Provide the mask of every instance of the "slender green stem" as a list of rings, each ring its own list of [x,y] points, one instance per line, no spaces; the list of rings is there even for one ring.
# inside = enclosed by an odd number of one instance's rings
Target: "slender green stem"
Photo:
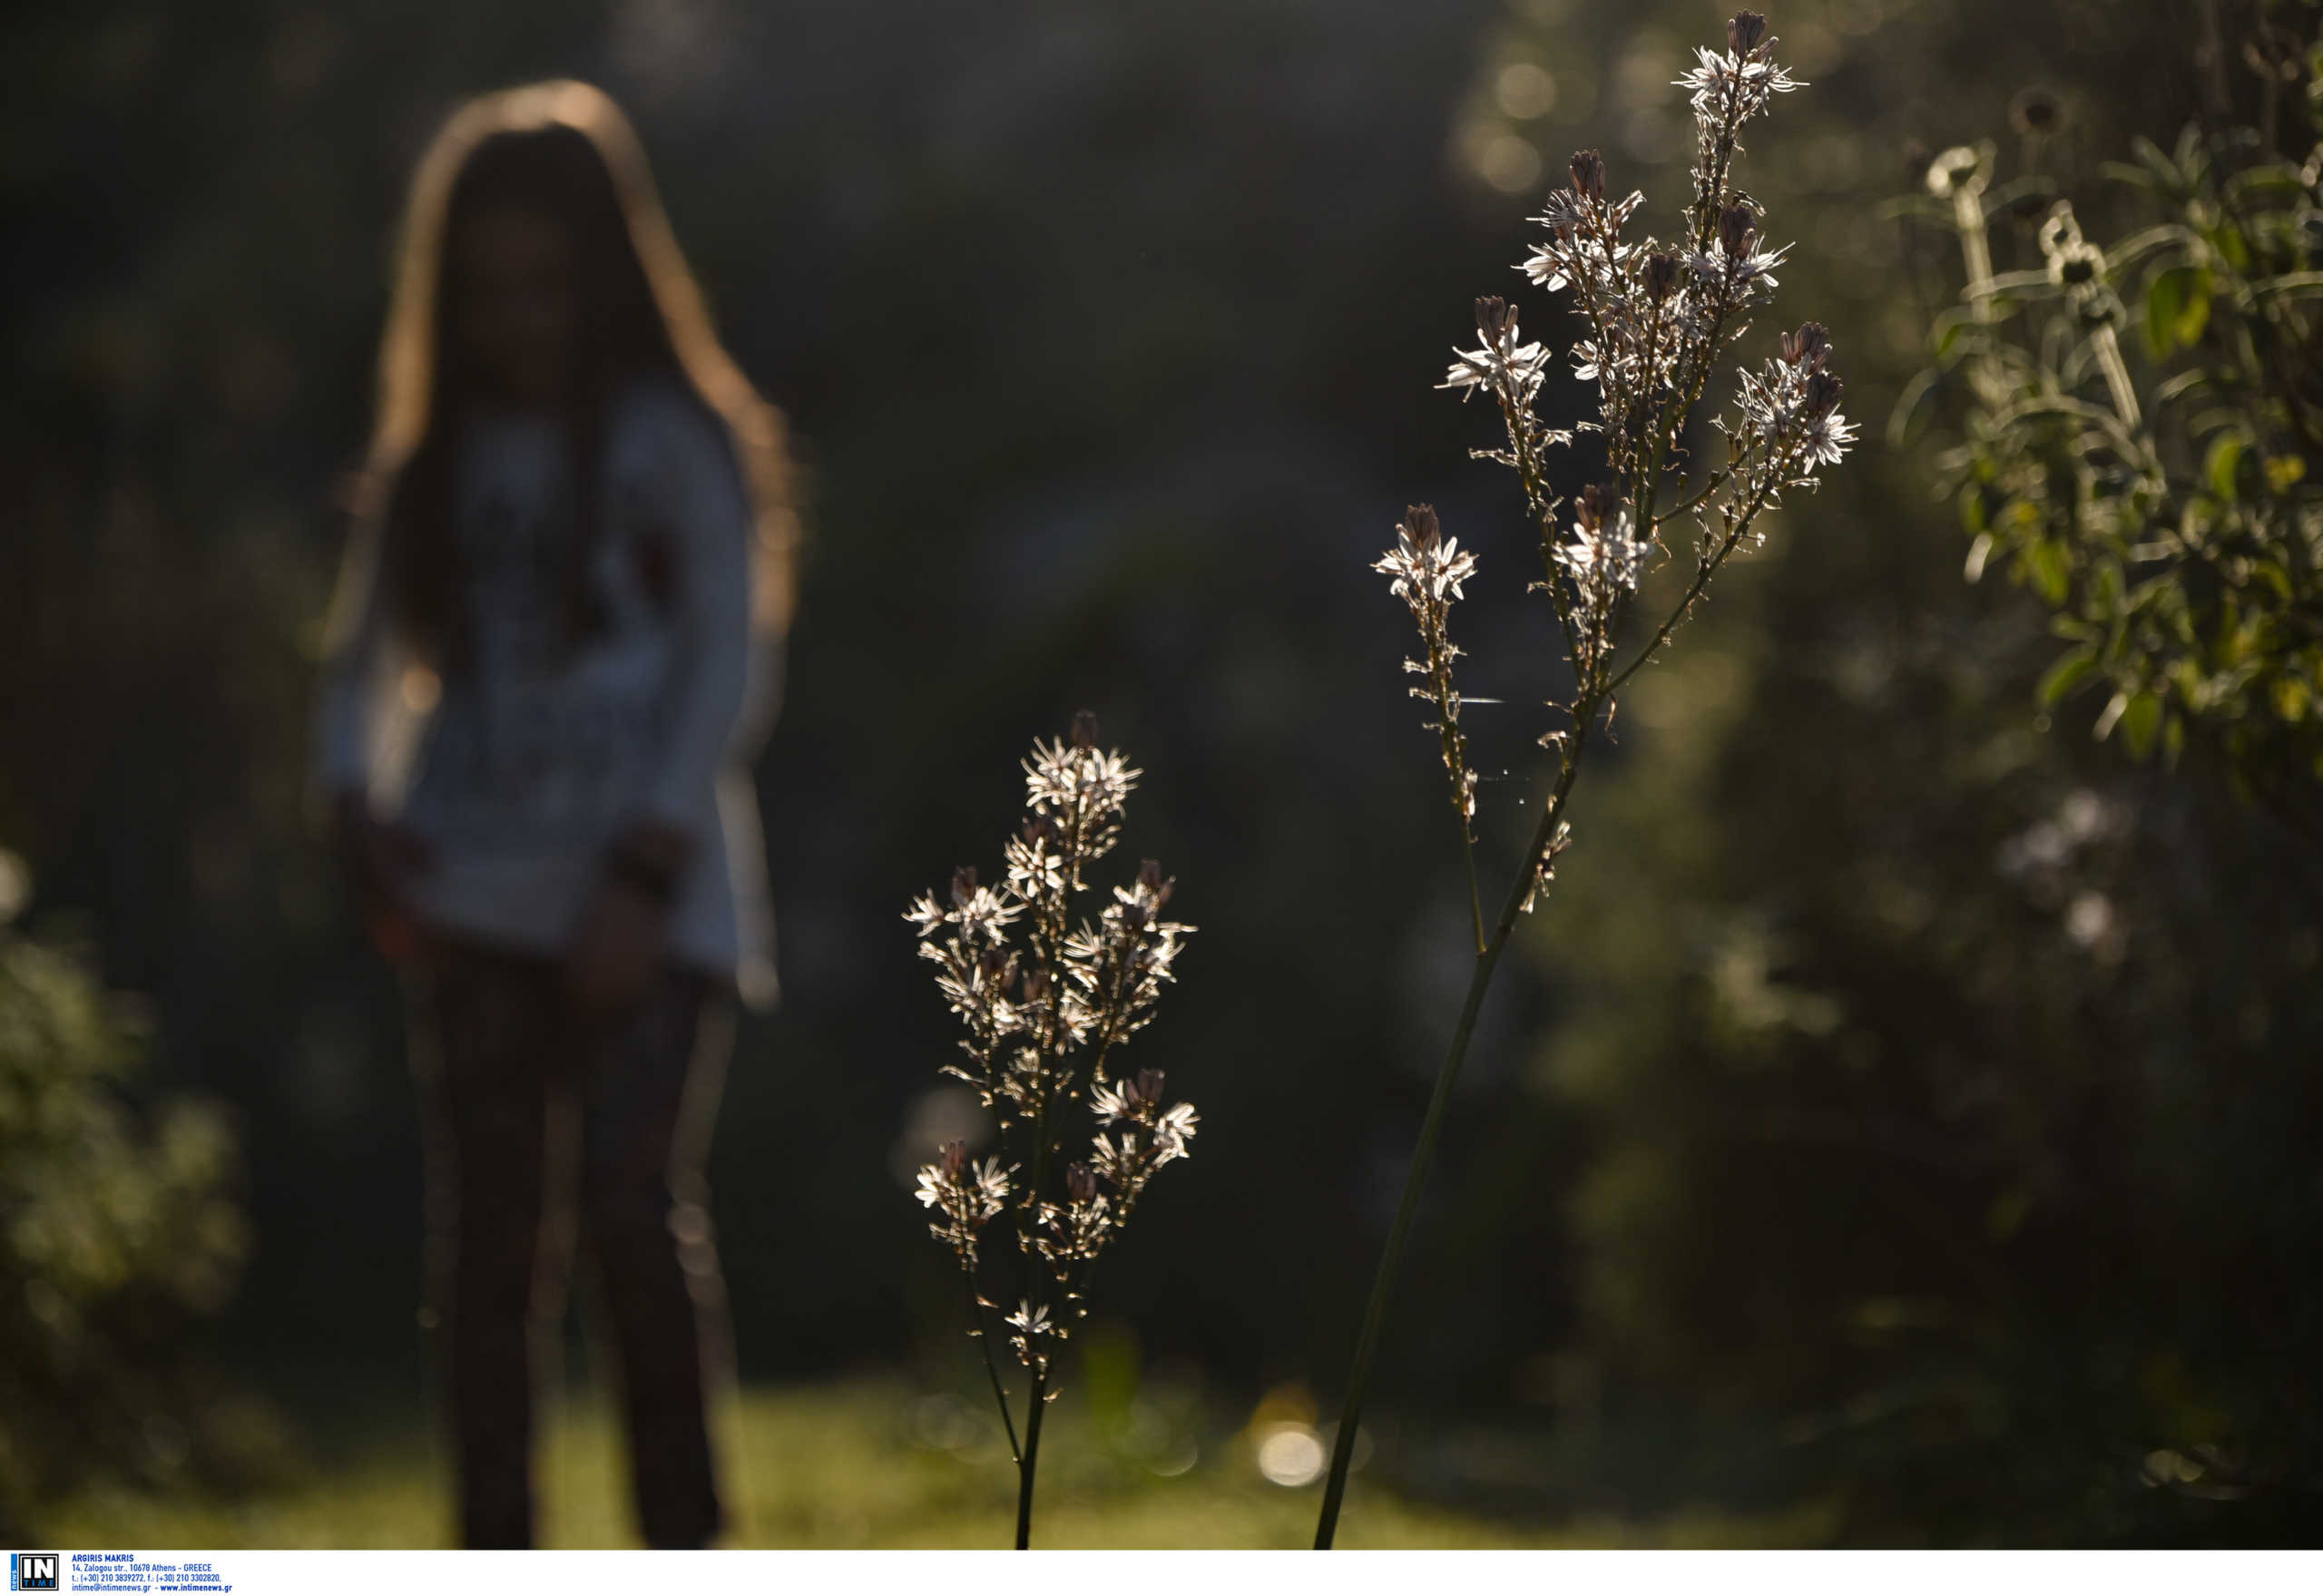
[[[1719,553],[1701,563],[1685,594],[1639,654],[1605,684],[1603,695],[1609,700],[1648,661],[1669,637],[1706,587],[1710,578],[1739,540],[1739,534],[1730,534],[1721,544]]]
[[[1024,1444],[1018,1465],[1020,1480],[1015,1549],[1021,1551],[1030,1549],[1031,1523],[1040,1435],[1046,1402],[1046,1373],[1036,1370],[1033,1378]]]
[[[1702,560],[1687,591],[1638,654],[1605,683],[1599,695],[1600,701],[1608,701],[1651,660],[1683,620],[1726,558],[1733,553],[1769,499],[1773,484],[1781,480],[1797,451],[1795,444],[1778,457],[1764,484],[1754,493],[1714,551]]]
[[[1585,694],[1573,708],[1575,727],[1557,780],[1490,938],[1480,945],[1459,1019],[1436,1082],[1395,1219],[1374,1279],[1341,1413],[1314,1545],[1317,1550],[1330,1550],[1345,1493],[1365,1391],[1409,1232],[1450,1099],[1498,959],[1535,886],[1535,873],[1552,843],[1579,769],[1583,748],[1598,712],[1671,636],[1765,504],[1764,487],[1750,502],[1712,557],[1703,561],[1688,590],[1634,660],[1603,685]]]
[[[1444,1064],[1439,1072],[1391,1229],[1376,1273],[1342,1408],[1314,1544],[1316,1550],[1330,1550],[1350,1470],[1365,1390],[1406,1245],[1451,1096],[1498,959],[1534,887],[1538,862],[1554,839],[1556,827],[1579,768],[1582,745],[1597,704],[1593,698],[1577,706],[1579,729],[1568,748],[1561,773],[1490,939],[1479,948],[1465,1002]]]
[[[984,1305],[976,1291],[973,1272],[963,1271],[974,1333],[980,1348],[1004,1425],[1013,1461],[1022,1464],[1022,1451],[1017,1439],[1010,1404],[991,1350],[991,1337],[985,1324]]]
[[[1713,472],[1702,488],[1691,498],[1664,513],[1658,514],[1652,531],[1657,534],[1661,527],[1697,508],[1708,500],[1726,479],[1727,472],[1721,470]]]
[[[1468,892],[1472,915],[1472,925],[1476,953],[1482,954],[1485,942],[1471,825],[1464,815],[1460,827]]]

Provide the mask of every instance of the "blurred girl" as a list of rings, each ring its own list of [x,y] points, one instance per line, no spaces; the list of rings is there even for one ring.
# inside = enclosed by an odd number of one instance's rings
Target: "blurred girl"
[[[415,1053],[429,1119],[431,1250],[457,1453],[463,1537],[470,1546],[528,1546],[534,1532],[529,1464],[534,1333],[559,1322],[568,1227],[552,1170],[573,1176],[620,1351],[638,1513],[649,1543],[699,1546],[722,1523],[705,1420],[705,1335],[720,1345],[722,1295],[699,1170],[730,1034],[730,995],[771,996],[759,824],[743,763],[763,725],[790,588],[780,422],[720,347],[658,203],[636,140],[616,106],[585,84],[555,82],[487,96],[456,114],[421,162],[411,195],[381,360],[377,421],[331,630],[319,741],[345,874],[376,946],[411,973]]]

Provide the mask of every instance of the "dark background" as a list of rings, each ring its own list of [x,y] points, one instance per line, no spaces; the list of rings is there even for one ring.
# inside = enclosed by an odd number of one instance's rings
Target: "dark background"
[[[1500,876],[1535,789],[1554,628],[1518,591],[1529,553],[1505,474],[1466,459],[1492,418],[1432,389],[1476,293],[1514,291],[1533,204],[1575,144],[1598,144],[1667,227],[1691,138],[1673,79],[1724,15],[1691,0],[1236,0],[744,5],[736,0],[287,5],[53,6],[5,24],[0,531],[0,842],[30,864],[34,934],[87,940],[108,984],[148,1004],[154,1087],[221,1100],[240,1131],[255,1245],[239,1294],[202,1336],[230,1372],[318,1413],[347,1389],[417,1390],[418,1154],[393,983],[352,938],[306,785],[314,656],[342,528],[331,502],[364,437],[389,235],[409,162],[464,94],[550,73],[600,82],[636,114],[675,224],[741,364],[789,414],[809,470],[811,538],[782,718],[760,764],[786,1001],[744,1028],[711,1168],[746,1377],[787,1380],[958,1359],[947,1269],[907,1190],[950,1032],[899,912],[959,862],[995,867],[1025,745],[1087,706],[1145,772],[1122,851],[1163,859],[1199,934],[1141,1054],[1202,1110],[1197,1156],[1160,1190],[1105,1288],[1148,1357],[1238,1393],[1302,1380],[1330,1398],[1465,974],[1458,866],[1419,707],[1403,697],[1407,618],[1368,569],[1407,500],[1431,500],[1485,568],[1456,621],[1485,770],[1484,839]],[[2051,158],[2085,189],[2133,131],[2168,139],[2189,110],[2190,15],[2140,0],[1807,0],[1771,15],[1809,88],[1755,134],[1744,181],[1795,249],[1779,308],[1830,324],[1866,443],[1819,496],[1788,509],[1633,701],[1573,808],[1576,846],[1495,994],[1457,1102],[1376,1391],[1382,1412],[1493,1425],[1514,1463],[1408,1464],[1410,1484],[1539,1519],[1689,1500],[1835,1503],[1828,1532],[1848,1540],[2282,1538],[2318,1507],[2322,1323],[2318,865],[2188,767],[2140,770],[2087,738],[2091,704],[2038,721],[2030,686],[2053,651],[2030,598],[1960,578],[1965,541],[1926,467],[1879,435],[1957,273],[1947,240],[1906,232],[1877,207],[1916,180],[1903,150],[2009,133],[2009,99],[2034,83],[2063,96],[2069,130]],[[1529,325],[1572,336],[1536,294]]]

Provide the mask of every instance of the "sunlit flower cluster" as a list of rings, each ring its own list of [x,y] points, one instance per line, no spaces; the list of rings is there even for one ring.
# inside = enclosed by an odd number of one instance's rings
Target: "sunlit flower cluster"
[[[1124,804],[1142,772],[1127,765],[1118,753],[1096,747],[1094,717],[1083,710],[1076,716],[1069,738],[1036,743],[1024,764],[1028,808],[1033,818],[1046,822],[1050,839],[1059,855],[1092,860],[1112,847]],[[1079,884],[1069,869],[1050,891]]]
[[[1545,346],[1539,342],[1520,342],[1514,308],[1495,297],[1477,301],[1481,346],[1474,351],[1456,351],[1443,387],[1471,391],[1480,388],[1492,393],[1505,404],[1529,406],[1537,394],[1550,362]]]
[[[1111,1053],[1147,1023],[1193,927],[1163,917],[1176,884],[1151,859],[1090,918],[1079,906],[1085,874],[1117,840],[1126,798],[1140,773],[1098,743],[1094,718],[1083,713],[1067,738],[1035,744],[1026,762],[1026,819],[1005,847],[1005,883],[985,887],[971,867],[956,871],[946,901],[924,894],[906,912],[948,1006],[963,1023],[965,1059],[944,1071],[970,1083],[996,1118],[1005,1154],[975,1165],[956,1141],[918,1173],[918,1200],[937,1212],[931,1227],[975,1282],[979,1233],[990,1220],[1013,1208],[1019,1252],[1030,1267],[1011,1342],[1042,1389],[1049,1377],[1048,1343],[1066,1337],[1083,1314],[1086,1274],[1160,1167],[1184,1155],[1197,1120],[1191,1105],[1161,1106],[1161,1072],[1146,1070],[1124,1085],[1103,1073]],[[1086,1090],[1096,1120],[1086,1160],[1065,1162],[1073,1111]]]
[[[1574,500],[1575,518],[1552,553],[1556,567],[1568,584],[1574,632],[1583,671],[1594,671],[1597,649],[1610,644],[1617,605],[1639,587],[1647,545],[1636,532],[1630,509],[1616,485],[1599,484],[1585,488]]]
[[[1612,201],[1603,153],[1579,150],[1537,219],[1546,235],[1519,268],[1534,285],[1568,294],[1580,331],[1570,353],[1574,375],[1598,390],[1594,416],[1553,430],[1538,414],[1549,351],[1519,337],[1516,311],[1498,297],[1475,301],[1478,348],[1456,349],[1444,388],[1492,395],[1500,407],[1506,446],[1474,452],[1516,473],[1542,565],[1531,590],[1548,593],[1565,652],[1548,680],[1555,720],[1539,739],[1555,761],[1498,916],[1488,921],[1478,877],[1474,801],[1446,618],[1475,562],[1440,535],[1433,511],[1408,511],[1394,548],[1375,564],[1418,622],[1425,658],[1407,661],[1433,704],[1461,827],[1474,960],[1466,994],[1381,1259],[1333,1450],[1315,1544],[1329,1547],[1354,1456],[1363,1389],[1431,1155],[1495,969],[1520,915],[1540,898],[1573,837],[1564,812],[1598,729],[1612,725],[1618,696],[1668,641],[1779,493],[1838,459],[1853,441],[1820,327],[1801,328],[1763,375],[1741,377],[1740,419],[1723,425],[1724,461],[1696,461],[1691,424],[1747,316],[1773,294],[1786,250],[1765,245],[1760,207],[1733,181],[1741,128],[1797,83],[1773,60],[1764,16],[1746,10],[1729,22],[1725,52],[1703,50],[1686,79],[1699,132],[1692,197],[1674,240],[1625,236],[1644,201],[1636,191]],[[1674,565],[1664,528],[1688,518],[1701,530],[1691,574],[1671,599],[1651,594],[1661,621],[1619,659],[1625,622],[1654,588],[1655,557]],[[1589,439],[1592,456],[1573,472],[1553,471],[1548,450]],[[1105,1150],[1113,1168],[1140,1149],[1164,1145],[1159,1119],[1149,1141]],[[1108,1087],[1100,1111],[1118,1115],[1129,1103]]]
[[[930,1233],[953,1249],[965,1268],[975,1268],[978,1235],[985,1224],[1004,1211],[1010,1190],[1009,1180],[995,1157],[979,1164],[969,1158],[965,1141],[956,1139],[942,1147],[937,1161],[923,1167],[918,1173],[916,1195],[922,1205],[936,1210]]]
[[[1448,617],[1452,602],[1465,596],[1462,585],[1476,570],[1475,554],[1459,549],[1456,538],[1444,538],[1434,509],[1415,504],[1397,528],[1397,543],[1371,568],[1391,577],[1391,593],[1404,599],[1419,625],[1424,658],[1405,661],[1405,671],[1426,677],[1425,684],[1409,690],[1433,705],[1438,719],[1431,726],[1438,734],[1453,802],[1465,827],[1474,813],[1475,778],[1467,762],[1465,739],[1459,723],[1461,699],[1453,684],[1452,665],[1463,651],[1449,640]],[[1505,320],[1506,337],[1514,338],[1514,317]]]
[[[1725,50],[1702,49],[1681,84],[1689,91],[1699,137],[1691,201],[1675,241],[1630,235],[1644,198],[1612,186],[1602,152],[1579,150],[1536,218],[1544,235],[1519,269],[1543,289],[1568,293],[1581,328],[1569,351],[1573,376],[1597,389],[1593,416],[1554,429],[1539,414],[1552,351],[1520,334],[1517,308],[1495,296],[1475,301],[1476,346],[1456,348],[1443,387],[1465,397],[1488,393],[1502,411],[1506,445],[1477,454],[1512,467],[1522,482],[1543,564],[1534,587],[1550,594],[1573,673],[1573,698],[1558,707],[1573,722],[1612,712],[1612,697],[1635,669],[1616,664],[1616,643],[1672,521],[1690,517],[1698,528],[1693,579],[1670,620],[1643,645],[1646,655],[1659,648],[1734,549],[1755,537],[1760,513],[1844,456],[1857,435],[1838,404],[1844,386],[1828,367],[1829,338],[1812,322],[1787,339],[1781,357],[1737,376],[1737,416],[1715,424],[1725,441],[1725,461],[1695,461],[1689,448],[1690,425],[1753,313],[1773,297],[1789,246],[1767,242],[1762,208],[1734,181],[1742,129],[1799,83],[1774,58],[1764,16],[1740,11],[1728,24]],[[1397,529],[1397,544],[1374,564],[1413,612],[1424,647],[1406,668],[1426,680],[1414,693],[1431,701],[1455,804],[1467,823],[1475,790],[1452,670],[1462,652],[1448,639],[1448,612],[1476,559],[1440,534],[1433,511],[1416,506]],[[1578,496],[1561,493],[1548,451],[1573,444],[1593,434],[1603,453]],[[1544,741],[1570,748],[1555,729]]]
[[[1688,89],[1698,124],[1739,126],[1765,111],[1773,95],[1804,86],[1771,59],[1770,50],[1779,40],[1766,34],[1766,18],[1760,13],[1739,12],[1728,24],[1728,48],[1723,54],[1705,46],[1697,46],[1697,64],[1674,84]]]
[[[1163,1073],[1155,1070],[1142,1070],[1132,1080],[1112,1084],[1100,1083],[1093,1090],[1093,1108],[1100,1123],[1111,1128],[1111,1134],[1102,1130],[1094,1139],[1091,1167],[1117,1187],[1124,1217],[1154,1173],[1171,1161],[1189,1156],[1188,1145],[1198,1127],[1198,1115],[1190,1102],[1162,1107]]]
[[[1855,440],[1855,427],[1838,408],[1846,385],[1825,367],[1829,340],[1820,325],[1809,322],[1784,340],[1785,355],[1767,362],[1759,374],[1740,373],[1739,406],[1742,417],[1741,442],[1750,455],[1744,475],[1773,499],[1786,487],[1808,485],[1818,467],[1837,464]]]

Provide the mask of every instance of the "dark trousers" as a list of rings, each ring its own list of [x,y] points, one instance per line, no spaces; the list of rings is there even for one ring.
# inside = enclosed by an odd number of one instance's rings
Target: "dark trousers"
[[[657,1548],[706,1545],[722,1525],[706,1423],[706,1371],[726,1368],[724,1300],[701,1170],[731,1037],[731,1003],[709,977],[671,969],[635,1008],[615,1021],[583,1026],[565,1012],[555,964],[467,947],[439,950],[415,984],[414,1052],[427,1121],[430,1288],[456,1444],[462,1537],[468,1547],[529,1547],[534,1536],[531,1459],[535,1356],[560,1329],[577,1216],[597,1261],[620,1362],[636,1509],[644,1540]]]

